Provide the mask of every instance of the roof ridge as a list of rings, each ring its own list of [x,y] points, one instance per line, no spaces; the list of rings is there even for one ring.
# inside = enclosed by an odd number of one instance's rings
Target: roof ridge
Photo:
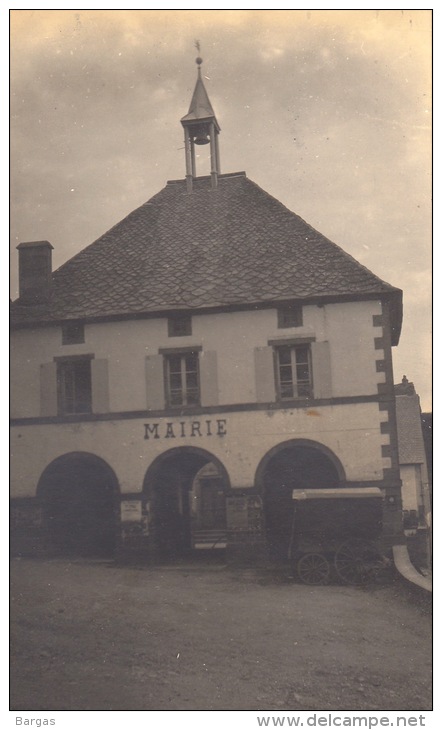
[[[224,179],[236,177],[245,177],[248,179],[245,171],[237,171],[239,172],[226,173],[218,174],[218,179]],[[186,178],[175,179],[167,180],[166,185],[175,184],[186,184]],[[211,175],[197,176],[193,178],[193,181],[211,180]]]

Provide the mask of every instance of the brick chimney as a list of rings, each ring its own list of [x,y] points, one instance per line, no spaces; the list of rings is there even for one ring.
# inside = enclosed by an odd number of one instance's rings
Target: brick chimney
[[[30,242],[20,243],[17,247],[19,254],[19,296],[23,303],[32,304],[40,304],[46,302],[49,297],[51,285],[52,263],[52,252],[53,246],[47,241],[34,241]]]

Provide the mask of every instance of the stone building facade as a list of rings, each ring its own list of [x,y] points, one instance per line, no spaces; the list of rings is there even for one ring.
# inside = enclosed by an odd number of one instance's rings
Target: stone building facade
[[[171,181],[155,196],[54,272],[51,267],[52,245],[46,240],[19,244],[20,296],[12,305],[11,403],[12,551],[22,554],[70,552],[170,559],[204,549],[224,548],[231,560],[285,559],[291,526],[292,489],[378,487],[383,498],[383,541],[386,549],[403,538],[392,350],[399,341],[402,313],[402,292],[381,280],[241,173],[221,174],[219,164],[219,126],[202,81],[199,62],[197,83],[188,114],[182,120],[185,136],[186,178]],[[208,143],[211,153],[211,175],[197,177],[194,148]]]

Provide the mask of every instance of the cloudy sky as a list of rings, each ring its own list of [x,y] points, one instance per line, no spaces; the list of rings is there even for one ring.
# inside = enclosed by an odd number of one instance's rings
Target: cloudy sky
[[[12,298],[17,295],[16,245],[23,241],[48,239],[53,245],[56,268],[161,189],[167,180],[184,177],[183,133],[179,120],[187,112],[196,77],[194,40],[200,40],[205,84],[221,127],[220,143],[222,172],[247,171],[246,175],[383,279],[404,290],[404,323],[401,341],[394,355],[396,383],[404,374],[415,383],[424,411],[431,408],[431,11],[427,10],[16,10],[11,12],[11,240]],[[207,148],[202,148],[197,173],[208,173]]]

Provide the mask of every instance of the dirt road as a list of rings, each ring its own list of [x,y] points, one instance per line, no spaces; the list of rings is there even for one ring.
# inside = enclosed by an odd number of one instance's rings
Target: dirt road
[[[288,577],[248,570],[232,570],[220,564],[154,568],[117,567],[111,563],[26,560],[13,560],[11,570],[12,627],[11,710],[291,710],[393,710],[431,710],[431,620],[429,608],[399,583],[362,588],[333,585],[313,587],[297,584]]]

